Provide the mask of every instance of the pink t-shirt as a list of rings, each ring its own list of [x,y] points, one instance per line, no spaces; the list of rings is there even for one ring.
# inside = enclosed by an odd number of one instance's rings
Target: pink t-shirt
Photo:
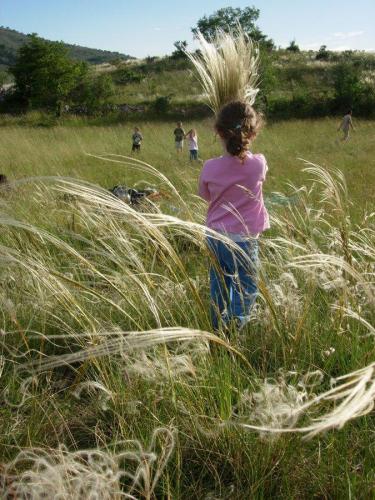
[[[268,169],[265,157],[261,154],[253,154],[248,152],[246,157],[242,162],[237,156],[226,155],[206,161],[202,170],[199,182],[199,195],[209,202],[207,217],[207,227],[223,232],[247,235],[256,235],[270,227],[268,213],[264,205],[262,187]]]

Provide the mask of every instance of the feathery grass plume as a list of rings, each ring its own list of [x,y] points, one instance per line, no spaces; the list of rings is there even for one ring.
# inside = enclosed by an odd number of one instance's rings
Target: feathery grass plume
[[[104,411],[108,409],[108,403],[113,397],[112,392],[106,388],[103,384],[97,381],[93,380],[87,380],[76,385],[72,394],[79,400],[81,397],[82,392],[86,391],[90,393],[97,392],[98,396],[97,400],[98,402],[98,406]]]
[[[369,332],[368,335],[375,336],[375,327],[372,325],[364,318],[357,312],[354,311],[349,308],[345,308],[345,307],[335,304],[331,306],[333,310],[337,310],[339,311],[346,317],[354,319],[358,321],[367,328]]]
[[[53,355],[29,362],[19,366],[19,370],[30,370],[35,373],[56,368],[87,360],[105,356],[118,355],[124,356],[136,350],[144,350],[157,345],[178,342],[209,341],[217,344],[236,354],[244,361],[247,366],[251,368],[251,366],[245,357],[238,350],[216,335],[207,332],[185,328],[176,327],[144,331],[122,332],[121,331],[109,332],[102,334],[102,343],[76,352],[58,355]],[[97,332],[97,341],[101,335]],[[60,338],[66,338],[66,335],[62,334]]]
[[[350,230],[350,217],[348,209],[349,204],[348,199],[348,192],[345,178],[342,172],[336,169],[330,172],[317,165],[302,159],[302,161],[309,166],[304,168],[304,171],[314,175],[314,180],[323,187],[321,198],[321,202],[326,203],[332,210],[332,216],[337,220],[339,237],[344,257],[348,264],[352,265],[352,254],[350,250],[350,242],[349,238]]]
[[[127,377],[137,376],[145,380],[149,380],[161,383],[172,376],[175,380],[183,376],[195,377],[197,375],[196,362],[203,360],[207,363],[207,355],[209,352],[209,347],[208,343],[200,342],[198,343],[193,341],[188,345],[179,345],[171,352],[164,350],[162,357],[158,351],[147,353],[143,350],[138,352],[126,354],[123,355],[124,365],[124,371]]]
[[[117,449],[122,450],[114,452],[98,449],[83,450],[71,452],[61,445],[58,449],[47,449],[35,448],[22,450],[15,459],[4,466],[1,472],[3,479],[4,487],[0,493],[3,498],[12,498],[36,500],[44,498],[58,498],[64,500],[74,500],[79,498],[108,500],[125,498],[135,500],[140,498],[151,499],[158,482],[175,448],[176,432],[167,428],[159,428],[154,430],[149,447],[144,448],[139,441],[126,441],[117,443]]]
[[[288,428],[294,426],[298,420],[300,408],[308,398],[308,394],[305,387],[296,387],[282,379],[277,381],[267,380],[259,386],[259,390],[255,392],[251,392],[247,390],[240,395],[238,407],[240,413],[250,413],[252,421],[270,429]],[[267,437],[267,433],[260,432],[261,437]],[[269,436],[273,437],[275,435],[271,432]]]
[[[216,36],[211,40],[206,40],[200,31],[196,37],[200,46],[200,53],[194,53],[184,52],[193,64],[196,70],[198,78],[203,89],[209,107],[216,113],[225,104],[234,100],[248,101],[252,106],[258,92],[258,76],[259,54],[258,49],[245,33],[239,25],[236,30],[228,33],[220,29],[216,31]]]
[[[375,403],[375,362],[366,367],[331,380],[331,389],[320,394],[308,397],[304,390],[300,396],[297,390],[291,390],[289,385],[285,387],[272,385],[270,389],[267,384],[260,392],[254,394],[256,400],[261,405],[255,415],[258,419],[263,418],[261,425],[245,423],[237,424],[244,428],[260,432],[262,434],[303,433],[306,439],[311,438],[319,434],[335,428],[342,428],[348,421],[365,415],[373,410]],[[308,411],[319,410],[320,405],[326,406],[330,404],[334,407],[333,409],[314,418],[310,417],[310,423],[299,427],[295,426],[298,420],[304,416]],[[285,424],[278,427],[274,424]]]
[[[0,355],[0,379],[1,377],[4,369],[5,363],[5,357],[2,355]],[[1,331],[0,333],[1,335]]]

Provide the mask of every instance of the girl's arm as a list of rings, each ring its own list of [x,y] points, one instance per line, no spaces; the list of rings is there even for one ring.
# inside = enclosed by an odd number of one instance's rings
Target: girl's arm
[[[260,154],[260,155],[262,162],[262,168],[260,178],[261,182],[264,182],[266,178],[266,175],[268,171],[268,166],[267,161],[264,155],[262,154]]]
[[[198,195],[205,200],[209,202],[210,200],[210,195],[207,184],[204,179],[203,174],[203,170],[202,172],[199,181],[198,191]]]

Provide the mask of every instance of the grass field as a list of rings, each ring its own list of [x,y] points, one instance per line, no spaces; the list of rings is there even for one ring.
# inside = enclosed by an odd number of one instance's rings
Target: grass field
[[[133,125],[103,126],[88,126],[86,121],[77,120],[70,122],[68,126],[57,126],[52,128],[11,126],[2,126],[0,142],[2,153],[0,160],[0,171],[8,175],[10,179],[42,175],[59,175],[76,177],[107,187],[120,183],[131,183],[139,180],[139,175],[133,175],[120,166],[107,164],[88,157],[85,153],[97,155],[108,153],[130,155]],[[375,143],[373,121],[358,121],[350,141],[344,144],[336,142],[340,135],[336,131],[338,121],[328,119],[291,121],[268,124],[254,144],[253,150],[263,152],[268,159],[270,173],[265,190],[284,190],[287,180],[299,184],[305,180],[300,157],[324,167],[341,169],[346,178],[355,210],[370,210],[373,203],[373,187],[375,179],[373,154]],[[140,159],[151,164],[171,179],[178,189],[185,193],[194,193],[200,165],[189,165],[187,150],[180,159],[175,154],[173,140],[174,123],[155,122],[145,123],[139,122],[144,138]],[[221,154],[221,147],[214,134],[212,121],[186,123],[184,128],[195,127],[199,135],[200,156],[203,160]],[[187,192],[184,183],[190,180]]]
[[[0,171],[16,182],[0,199],[0,307],[0,385],[0,491],[23,498],[42,490],[50,499],[58,492],[65,498],[85,498],[93,491],[101,498],[121,498],[121,490],[131,498],[207,499],[282,498],[373,498],[375,482],[374,422],[370,407],[375,395],[374,322],[374,121],[358,121],[349,143],[339,143],[335,120],[291,121],[267,125],[254,144],[254,151],[265,153],[270,171],[264,188],[273,228],[262,237],[260,295],[254,317],[246,330],[212,336],[208,314],[208,256],[204,243],[204,204],[195,194],[201,163],[189,163],[186,152],[177,158],[173,142],[174,123],[139,123],[145,139],[138,163],[116,155],[130,155],[131,125],[94,126],[79,120],[49,128],[20,126],[8,119],[0,125]],[[161,199],[136,211],[105,191],[116,184],[155,186],[162,194]],[[197,128],[202,160],[222,153],[209,120],[183,125]],[[320,166],[307,165],[301,158]],[[355,371],[349,378],[337,378]]]

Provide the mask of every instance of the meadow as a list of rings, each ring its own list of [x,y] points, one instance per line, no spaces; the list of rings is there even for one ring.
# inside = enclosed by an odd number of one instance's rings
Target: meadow
[[[174,122],[159,121],[126,123],[109,126],[99,124],[92,127],[94,120],[66,119],[59,126],[47,127],[39,114],[35,113],[33,126],[20,126],[18,118],[2,118],[0,144],[2,152],[0,160],[0,172],[5,173],[12,180],[33,176],[61,175],[83,179],[105,188],[121,183],[130,184],[139,181],[139,174],[134,175],[131,170],[115,164],[110,165],[89,157],[86,153],[94,155],[113,154],[130,155],[132,134],[134,125],[139,125],[145,138],[139,159],[151,164],[170,179],[183,194],[190,194],[195,192],[200,165],[189,163],[187,150],[180,158],[175,155],[173,140]],[[301,183],[307,178],[302,172],[303,165],[299,159],[304,159],[325,167],[341,169],[349,186],[354,213],[373,210],[374,165],[373,152],[375,144],[373,132],[375,122],[368,120],[355,121],[356,130],[347,144],[339,142],[341,135],[336,130],[340,120],[327,118],[320,120],[289,120],[284,122],[268,123],[253,145],[253,151],[265,153],[270,169],[267,185],[267,191],[286,190],[286,182]],[[195,127],[199,135],[200,156],[202,160],[221,154],[221,146],[214,133],[212,119],[185,122],[185,130]],[[149,182],[158,182],[150,177]]]
[[[267,124],[251,149],[265,153],[270,168],[264,191],[273,226],[261,240],[260,296],[249,326],[240,331],[212,334],[208,313],[208,255],[205,245],[204,202],[195,195],[202,162],[190,163],[186,151],[177,157],[173,141],[174,122],[138,122],[144,137],[141,155],[129,159],[133,123],[102,125],[82,119],[71,119],[47,128],[36,117],[34,126],[20,125],[17,119],[3,118],[0,124],[0,169],[13,183],[0,197],[0,333],[0,493],[21,498],[61,495],[65,498],[167,498],[171,499],[316,498],[373,498],[375,482],[374,427],[372,405],[375,394],[374,336],[374,239],[375,121],[355,121],[351,140],[340,143],[336,119],[288,121]],[[117,184],[154,187],[161,193],[158,199],[134,208],[113,197],[107,190]],[[214,134],[211,119],[183,124],[198,130],[201,161],[221,154],[221,146]]]

